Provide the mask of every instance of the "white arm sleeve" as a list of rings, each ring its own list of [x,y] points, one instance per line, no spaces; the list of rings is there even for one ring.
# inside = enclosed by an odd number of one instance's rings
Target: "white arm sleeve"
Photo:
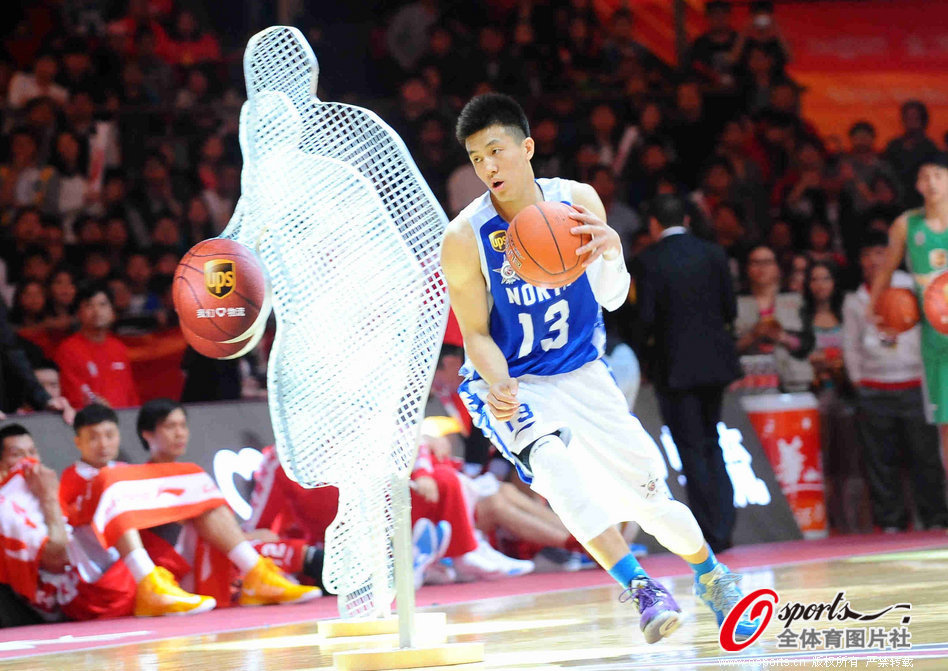
[[[631,280],[621,251],[614,260],[607,260],[601,257],[596,260],[587,268],[586,272],[594,295],[600,305],[611,312],[617,309],[628,299]]]

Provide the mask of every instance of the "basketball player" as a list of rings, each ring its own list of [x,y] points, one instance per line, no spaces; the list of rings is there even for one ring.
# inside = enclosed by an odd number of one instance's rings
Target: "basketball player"
[[[948,466],[948,336],[940,332],[931,324],[925,311],[925,291],[929,284],[948,270],[948,154],[937,152],[925,157],[918,170],[915,188],[923,195],[924,207],[907,211],[896,219],[889,230],[889,242],[883,267],[873,282],[868,311],[869,323],[879,323],[874,309],[880,296],[889,285],[893,274],[905,260],[914,279],[922,317],[921,351],[925,373],[926,413],[930,420],[939,425],[944,466]]]
[[[455,133],[488,191],[469,205],[448,226],[442,248],[442,262],[453,308],[463,335],[467,359],[459,392],[475,423],[498,447],[532,489],[546,498],[572,534],[625,590],[619,601],[633,600],[641,615],[640,627],[648,643],[655,643],[675,630],[683,617],[671,593],[644,572],[615,525],[632,519],[693,567],[696,593],[716,615],[718,627],[741,596],[737,576],[715,560],[689,508],[669,496],[657,447],[628,408],[623,396],[602,359],[605,337],[600,305],[614,311],[626,300],[630,282],[617,233],[606,224],[603,205],[592,186],[563,179],[535,179],[531,163],[535,147],[524,112],[514,100],[498,93],[473,98],[460,113]],[[518,279],[504,258],[505,236],[510,222],[519,211],[540,201],[563,201],[577,208],[575,234],[589,233],[591,240],[576,253],[590,253],[585,274],[571,284],[556,290],[537,289]],[[756,631],[757,623],[744,619],[739,624],[734,637],[743,641]]]

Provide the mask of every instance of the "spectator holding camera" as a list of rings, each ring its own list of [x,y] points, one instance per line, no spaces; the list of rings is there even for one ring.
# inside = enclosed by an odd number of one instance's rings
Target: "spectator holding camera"
[[[784,75],[785,67],[791,57],[788,43],[780,31],[775,19],[773,2],[767,1],[757,1],[752,3],[749,22],[745,28],[738,37],[731,54],[731,60],[742,71],[747,69],[749,54],[754,49],[761,49],[771,59],[774,76],[780,77]]]

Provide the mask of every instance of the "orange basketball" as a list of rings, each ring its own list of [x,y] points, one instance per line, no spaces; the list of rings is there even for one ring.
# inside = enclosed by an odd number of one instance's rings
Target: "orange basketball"
[[[176,269],[173,282],[173,300],[182,326],[187,328],[184,334],[190,333],[206,340],[219,343],[234,343],[247,339],[259,324],[266,321],[270,311],[267,283],[264,271],[254,252],[236,241],[222,238],[213,238],[197,243],[183,258]]]
[[[507,232],[505,253],[508,262],[518,276],[526,282],[539,288],[552,289],[562,287],[576,280],[585,270],[583,262],[588,254],[581,257],[576,255],[576,250],[590,241],[589,234],[576,235],[570,229],[582,223],[568,216],[575,209],[565,203],[544,201],[527,207],[516,215]]]
[[[948,272],[943,272],[927,285],[923,295],[923,309],[926,318],[934,329],[940,333],[948,335]]]
[[[216,342],[198,336],[184,324],[180,325],[182,331],[188,344],[199,353],[207,357],[217,359],[234,359],[245,355],[257,345],[265,332],[265,322],[247,337],[232,343]]]
[[[917,298],[911,290],[904,288],[888,288],[880,296],[876,306],[876,314],[881,318],[881,326],[886,329],[898,333],[904,332],[915,326],[920,321],[920,316]]]

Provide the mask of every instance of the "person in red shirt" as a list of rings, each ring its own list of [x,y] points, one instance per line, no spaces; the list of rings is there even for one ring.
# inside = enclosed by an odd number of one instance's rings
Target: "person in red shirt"
[[[158,8],[159,3],[151,3],[147,0],[129,0],[126,14],[108,24],[107,29],[109,34],[120,44],[123,55],[132,56],[136,54],[137,50],[135,39],[137,33],[140,28],[146,27],[154,33],[156,41],[156,50],[160,53],[167,52],[169,39],[166,32],[162,26],[154,17],[155,12],[153,10]]]
[[[132,374],[126,346],[109,332],[115,318],[111,293],[105,283],[92,283],[82,287],[77,294],[79,331],[62,342],[56,352],[55,360],[60,369],[62,394],[75,407],[80,408],[92,403],[101,403],[117,409],[139,405],[139,398]]]
[[[179,463],[186,455],[190,434],[187,413],[182,404],[167,398],[157,398],[145,402],[139,410],[136,425],[137,434],[148,455],[148,464]],[[324,557],[323,549],[307,542],[303,539],[281,537],[267,529],[256,529],[245,534],[246,538],[261,556],[269,557],[277,567],[288,573],[308,576],[314,580],[317,586],[325,592],[322,576]],[[332,508],[335,514],[335,501]]]
[[[141,604],[136,603],[135,615],[166,615],[169,606],[182,612],[199,612],[230,603],[231,565],[242,582],[238,603],[248,606],[307,602],[322,595],[318,588],[301,586],[287,579],[271,560],[261,556],[242,535],[222,494],[208,474],[195,464],[156,464],[130,465],[115,461],[119,453],[120,437],[116,411],[96,403],[82,409],[74,419],[75,443],[81,459],[63,471],[59,489],[59,501],[68,523],[79,533],[93,534],[103,552],[115,548],[139,585],[151,580],[157,583]],[[195,533],[189,541],[179,539],[175,547],[150,530],[161,524],[188,521]],[[212,596],[185,593],[175,581],[190,573],[197,589]],[[127,536],[133,530],[138,532],[137,538]],[[174,563],[163,567],[159,562]]]
[[[216,63],[221,61],[221,50],[220,45],[216,37],[202,25],[194,11],[188,8],[181,8],[178,13],[168,37],[168,41],[162,55],[166,61],[173,65],[189,67],[203,63]]]

